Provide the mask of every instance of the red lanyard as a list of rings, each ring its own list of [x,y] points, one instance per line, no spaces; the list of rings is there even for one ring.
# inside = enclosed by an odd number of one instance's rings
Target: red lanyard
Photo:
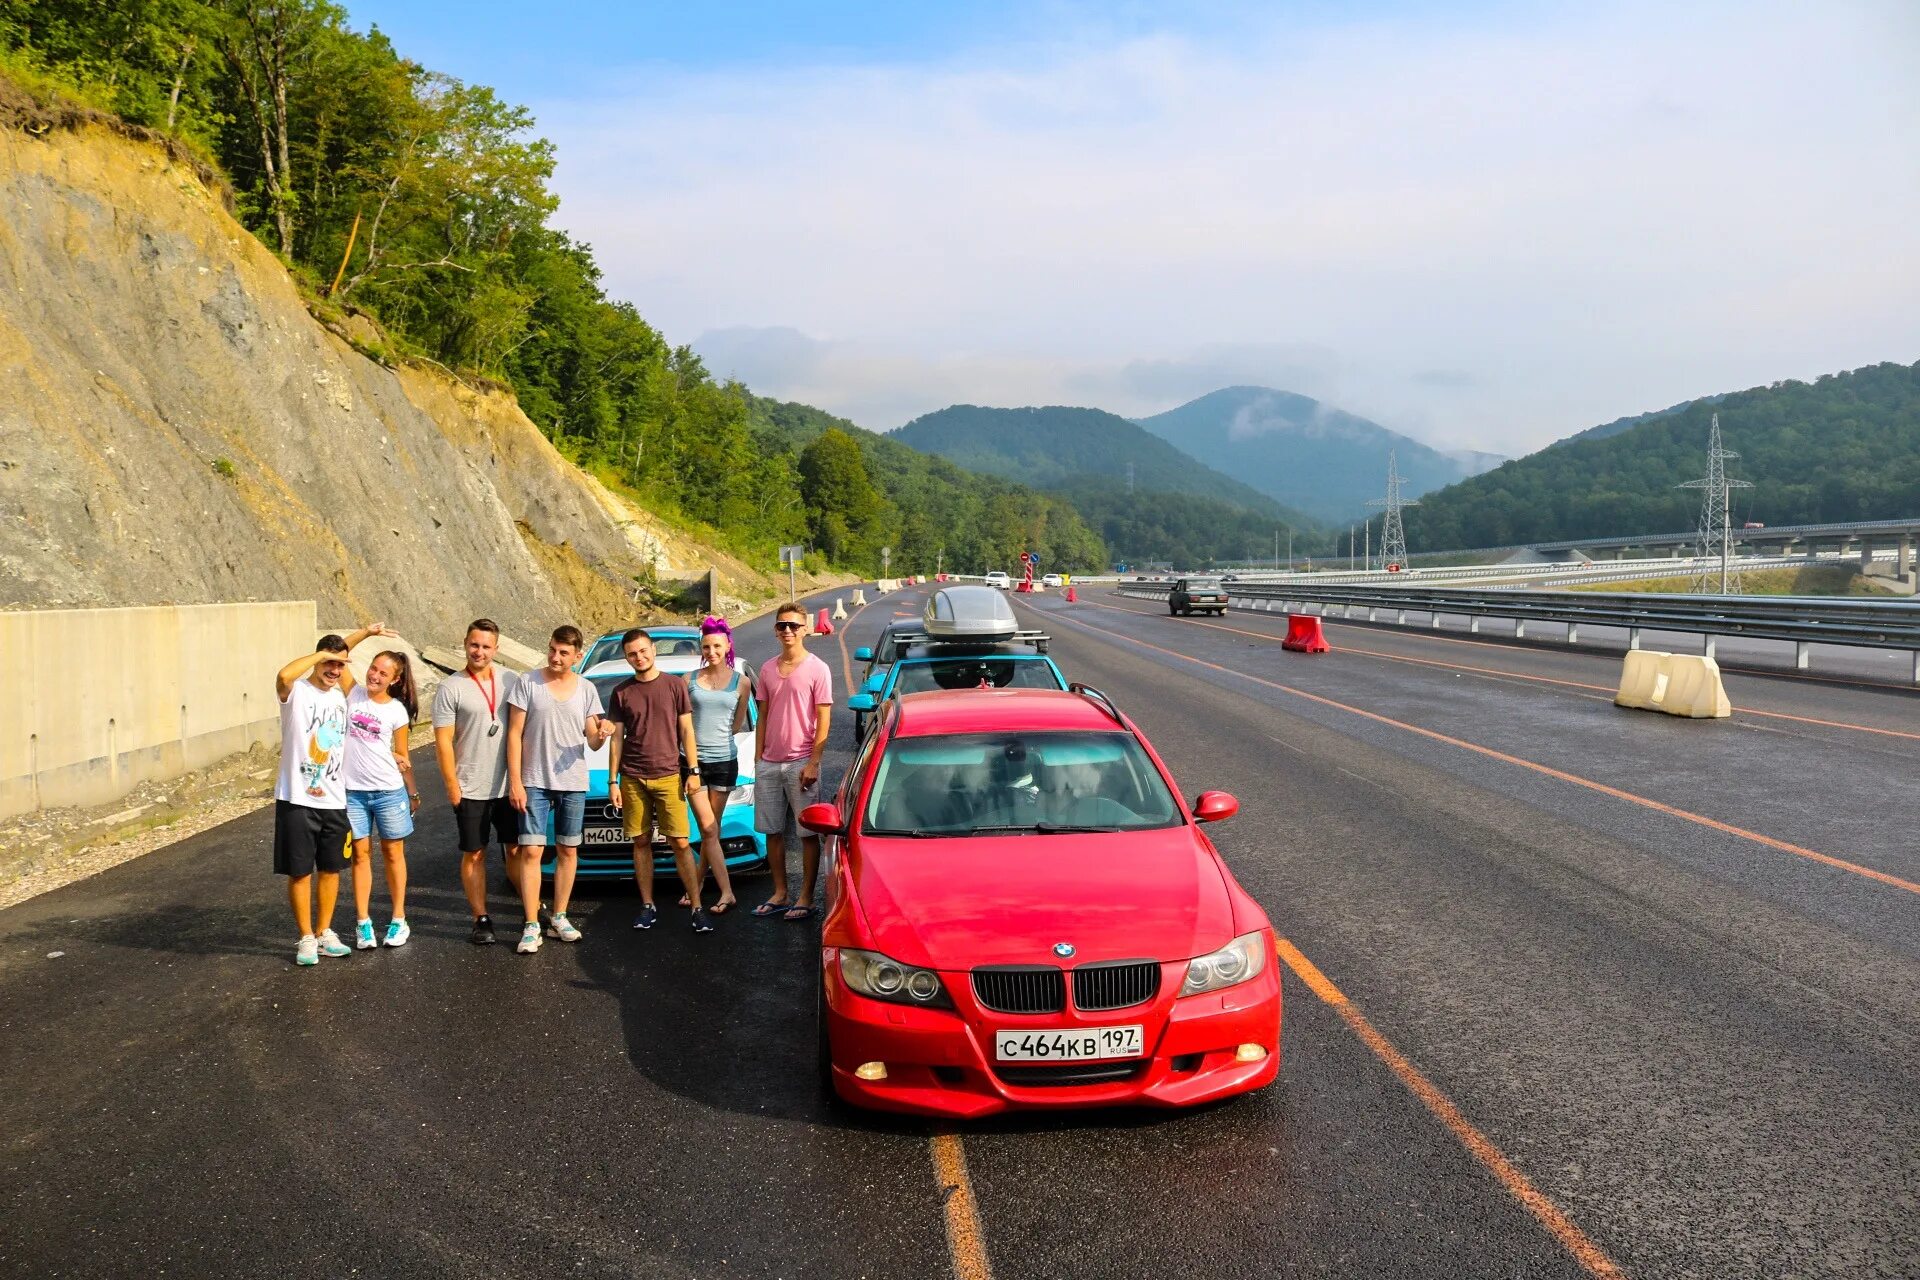
[[[495,711],[497,700],[497,679],[490,670],[488,686],[480,686],[478,679],[468,672],[469,677],[478,687],[482,687],[487,691],[483,694],[488,707],[490,720],[496,718]]]

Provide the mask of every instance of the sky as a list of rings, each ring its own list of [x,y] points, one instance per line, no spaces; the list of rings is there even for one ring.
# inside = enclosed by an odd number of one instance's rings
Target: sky
[[[1145,416],[1226,385],[1258,384],[1310,395],[1440,447],[1520,454],[1593,424],[1710,394],[1920,355],[1920,5],[1909,1],[1573,4],[1467,3],[918,4],[509,4],[501,0],[362,0],[349,6],[356,25],[379,25],[406,56],[529,105],[558,149],[559,225],[593,246],[610,292],[758,393],[808,402],[884,431],[946,404],[1078,404]]]

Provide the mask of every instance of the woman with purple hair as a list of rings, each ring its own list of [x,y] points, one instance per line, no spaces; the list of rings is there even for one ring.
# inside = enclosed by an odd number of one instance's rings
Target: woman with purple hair
[[[736,668],[730,627],[722,618],[706,617],[701,624],[701,668],[687,680],[691,698],[701,787],[688,796],[702,836],[696,856],[696,880],[693,894],[683,897],[682,905],[697,907],[709,868],[721,894],[711,914],[723,914],[736,904],[720,839],[721,820],[731,792],[738,782],[740,768],[733,736],[746,730],[751,700],[751,679]]]

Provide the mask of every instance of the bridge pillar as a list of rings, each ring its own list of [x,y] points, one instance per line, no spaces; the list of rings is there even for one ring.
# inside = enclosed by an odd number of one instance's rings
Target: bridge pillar
[[[1895,566],[1895,576],[1904,578],[1914,567],[1913,552],[1913,537],[1910,533],[1901,535],[1897,544]]]
[[[1861,549],[1860,556],[1861,569],[1863,573],[1868,571],[1872,568],[1874,552],[1874,541],[1870,538],[1863,536],[1860,540]]]

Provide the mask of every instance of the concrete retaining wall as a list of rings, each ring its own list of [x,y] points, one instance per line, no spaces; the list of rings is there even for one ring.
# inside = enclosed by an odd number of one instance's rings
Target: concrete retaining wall
[[[106,803],[144,781],[172,777],[278,737],[278,710],[272,682],[279,667],[314,645],[316,610],[312,600],[270,603],[0,612],[0,708],[5,708],[0,737],[0,818],[40,808]]]

